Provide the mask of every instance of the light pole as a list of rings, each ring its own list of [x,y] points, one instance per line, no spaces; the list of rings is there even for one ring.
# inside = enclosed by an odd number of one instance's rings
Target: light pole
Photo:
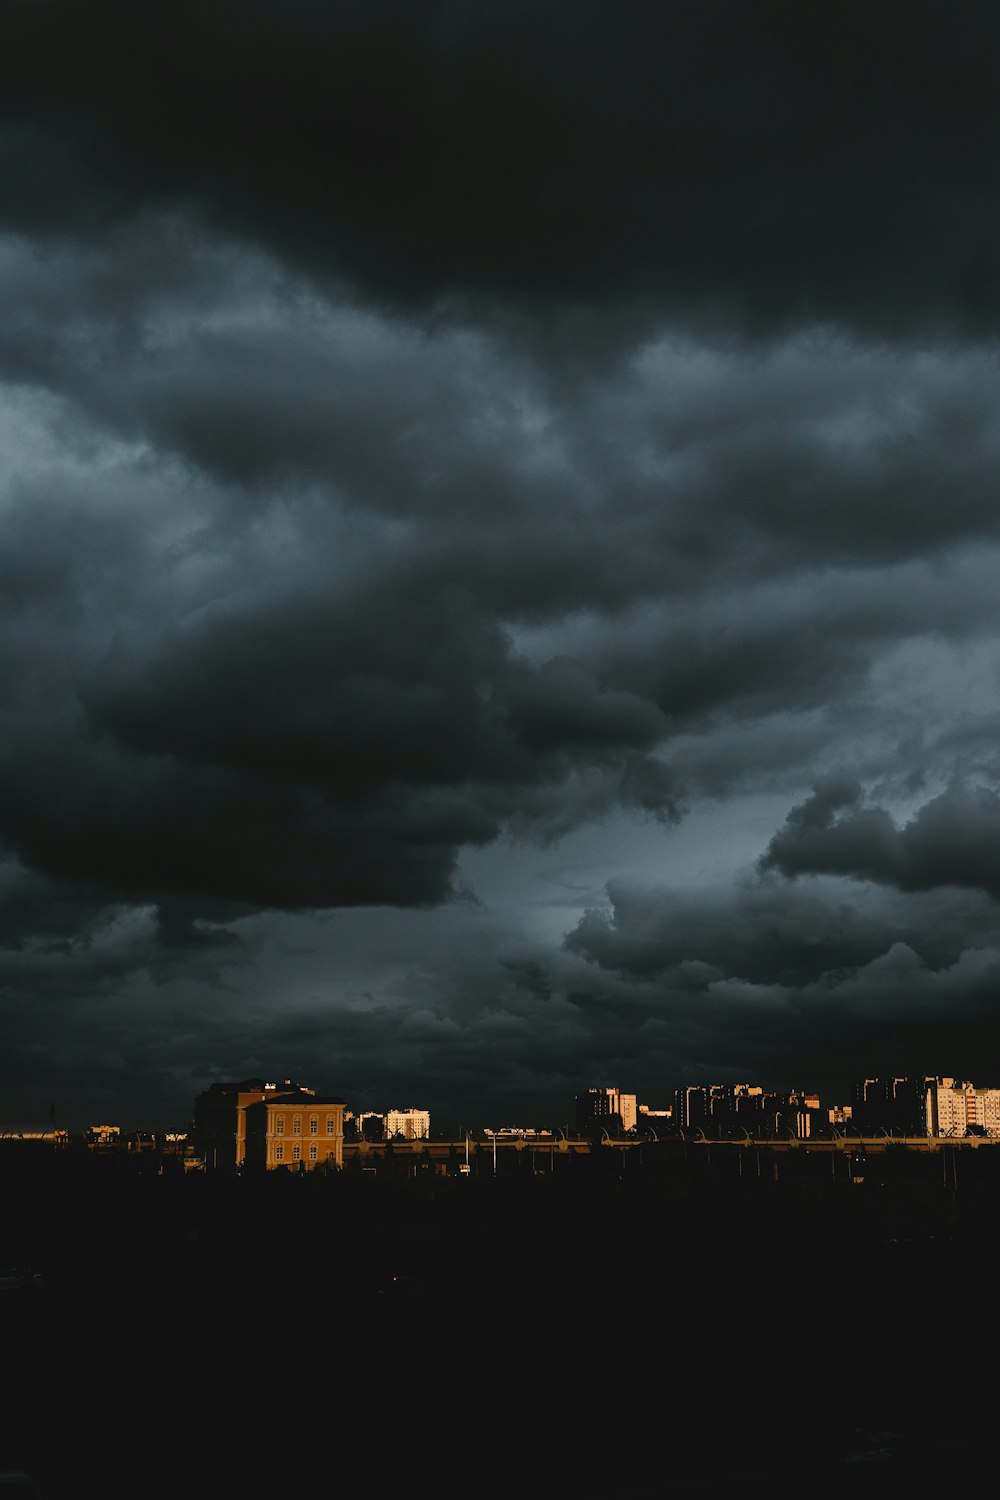
[[[836,1143],[843,1139],[843,1135],[832,1125],[831,1130],[832,1130],[833,1144],[831,1148],[831,1175],[832,1181],[836,1182],[836,1162],[840,1147]]]

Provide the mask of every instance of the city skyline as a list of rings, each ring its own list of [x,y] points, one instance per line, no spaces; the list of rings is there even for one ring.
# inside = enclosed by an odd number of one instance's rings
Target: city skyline
[[[956,1099],[944,1112],[952,1125],[967,1108],[956,1096],[963,1093],[980,1096],[979,1113],[986,1107],[991,1136],[1000,1128],[1000,1086],[988,1078],[926,1073],[907,1075],[889,1073],[843,1080],[832,1092],[821,1093],[801,1079],[796,1083],[705,1080],[672,1084],[647,1096],[616,1085],[582,1084],[547,1113],[519,1118],[502,1104],[488,1112],[473,1106],[460,1118],[423,1094],[407,1103],[385,1099],[363,1105],[336,1094],[336,1102],[344,1106],[344,1120],[361,1134],[366,1122],[380,1121],[384,1136],[425,1134],[441,1140],[469,1131],[487,1135],[544,1131],[591,1133],[610,1115],[620,1122],[623,1133],[695,1128],[706,1123],[718,1127],[752,1124],[755,1115],[793,1114],[803,1111],[813,1117],[808,1133],[825,1132],[838,1124],[911,1123],[927,1118],[927,1090],[939,1096],[934,1108],[941,1111],[943,1096],[954,1091]],[[0,1137],[61,1134],[78,1139],[105,1131],[162,1135],[191,1132],[203,1105],[217,1097],[235,1108],[231,1101],[301,1096],[303,1109],[332,1097],[310,1081],[262,1077],[216,1079],[183,1110],[169,1120],[117,1113],[101,1122],[83,1107],[71,1120],[57,1115],[52,1106],[46,1119],[39,1114],[17,1118],[0,1104]],[[682,1104],[683,1096],[700,1096],[701,1103]]]
[[[958,1078],[998,1077],[1000,966],[1000,527],[997,9],[979,1],[679,6],[371,0],[365,3],[0,0],[5,43],[0,62],[0,420],[5,463],[0,485],[0,1098],[10,1119],[142,1118],[166,1128],[214,1078],[314,1076],[361,1109],[424,1097],[441,1115],[550,1119],[586,1080],[617,1079],[652,1100],[662,1079],[774,1079],[832,1094],[841,1079],[938,1067]]]

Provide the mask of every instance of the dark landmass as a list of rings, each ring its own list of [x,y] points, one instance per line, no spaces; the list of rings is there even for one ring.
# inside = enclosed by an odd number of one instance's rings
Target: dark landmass
[[[956,1350],[990,1347],[996,1330],[991,1255],[1000,1218],[1000,1147],[963,1153],[955,1177],[934,1156],[894,1149],[864,1164],[864,1181],[835,1180],[821,1153],[790,1161],[761,1151],[761,1171],[739,1176],[673,1144],[652,1169],[630,1181],[592,1169],[552,1176],[383,1181],[352,1174],[252,1178],[163,1173],[137,1160],[98,1161],[12,1151],[0,1163],[4,1261],[37,1271],[42,1283],[0,1295],[4,1354],[0,1466],[29,1468],[54,1500],[83,1496],[198,1496],[289,1484],[336,1491],[487,1496],[762,1494],[793,1481],[812,1496],[887,1494],[987,1460],[989,1382],[974,1367],[956,1384]]]

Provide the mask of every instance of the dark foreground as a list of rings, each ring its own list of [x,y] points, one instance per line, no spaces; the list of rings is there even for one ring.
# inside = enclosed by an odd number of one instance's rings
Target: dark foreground
[[[628,1187],[614,1180],[381,1183],[357,1179],[233,1181],[63,1169],[34,1178],[10,1169],[1,1179],[4,1256],[39,1268],[43,1285],[0,1293],[3,1345],[0,1468],[29,1468],[50,1498],[198,1496],[292,1486],[318,1493],[640,1497],[725,1494],[894,1495],[964,1472],[994,1470],[988,1410],[993,1385],[982,1365],[998,1334],[992,1267],[998,1193],[988,1181],[966,1206],[923,1187],[900,1195],[885,1183],[830,1189],[680,1182]]]

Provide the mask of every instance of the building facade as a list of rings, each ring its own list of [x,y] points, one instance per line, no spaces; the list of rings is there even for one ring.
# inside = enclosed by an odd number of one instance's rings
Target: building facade
[[[922,1076],[884,1076],[860,1079],[854,1085],[852,1103],[852,1120],[861,1132],[873,1134],[878,1129],[897,1131],[902,1135],[913,1136],[926,1133],[926,1099],[928,1088],[937,1085],[939,1079]]]
[[[409,1140],[430,1138],[430,1116],[429,1111],[411,1108],[400,1110],[390,1110],[385,1115],[385,1134],[387,1138],[400,1137]]]
[[[928,1085],[926,1092],[926,1133],[936,1137],[976,1135],[1000,1136],[1000,1089],[977,1087],[969,1082],[947,1077],[942,1077]]]
[[[597,1128],[605,1128],[613,1135],[634,1131],[637,1120],[637,1095],[624,1093],[616,1087],[590,1088],[575,1098],[576,1128],[585,1135]]]
[[[246,1106],[245,1162],[248,1171],[270,1171],[280,1168],[309,1171],[319,1167],[340,1168],[343,1164],[344,1124],[344,1102],[338,1098],[319,1096],[309,1090],[301,1090],[258,1100]]]
[[[209,1170],[238,1170],[243,1164],[245,1157],[246,1109],[256,1103],[294,1092],[305,1093],[315,1092],[288,1080],[276,1082],[255,1078],[235,1082],[218,1081],[195,1099],[194,1133],[196,1154]]]

